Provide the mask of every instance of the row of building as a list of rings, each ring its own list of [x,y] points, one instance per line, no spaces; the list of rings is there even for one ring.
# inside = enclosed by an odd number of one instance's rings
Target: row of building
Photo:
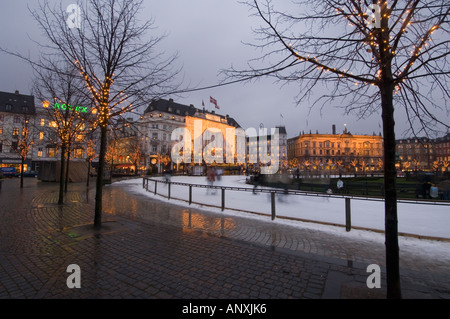
[[[333,126],[333,134],[304,134],[288,140],[288,158],[296,164],[301,165],[303,169],[319,169],[324,167],[349,173],[375,171],[381,171],[383,167],[383,139],[381,134],[365,135],[353,135],[346,129],[341,133],[337,135],[335,126]],[[399,171],[449,171],[450,155],[450,133],[442,137],[434,139],[424,137],[420,138],[415,137],[396,140],[396,166]]]
[[[218,165],[232,173],[274,165],[266,160],[276,158],[278,169],[292,168],[308,172],[328,171],[346,173],[383,171],[383,140],[381,133],[369,135],[354,135],[346,127],[342,133],[337,133],[334,124],[332,134],[304,133],[288,139],[285,127],[277,127],[278,134],[275,139],[274,131],[260,133],[260,128],[252,130],[242,128],[234,118],[190,105],[179,104],[171,99],[152,100],[139,119],[125,119],[115,122],[109,136],[108,161],[116,172],[129,173],[149,171],[161,173],[166,167],[192,174],[202,174],[206,164]],[[53,118],[49,118],[48,106],[37,105],[33,96],[16,93],[0,92],[0,167],[15,167],[18,172],[22,162],[20,157],[21,139],[26,129],[30,131],[32,143],[31,148],[25,160],[24,170],[55,172],[42,179],[53,180],[58,179],[57,166],[59,155],[59,146],[54,132],[57,126]],[[449,170],[450,152],[450,133],[443,137],[435,139],[421,138],[402,139],[397,141],[398,164],[399,170]],[[88,164],[88,151],[98,153],[98,140],[92,126],[87,121],[71,145],[71,170],[86,171]],[[173,161],[173,149],[178,145],[183,145],[178,149],[181,160]],[[73,173],[72,180],[83,179],[84,173]],[[188,133],[178,135],[174,141],[172,134],[178,130]],[[180,141],[189,138],[190,147]],[[89,141],[94,141],[93,146],[88,147]],[[209,154],[209,163],[203,156]],[[95,159],[91,164],[95,167]],[[83,111],[90,112],[86,107]]]

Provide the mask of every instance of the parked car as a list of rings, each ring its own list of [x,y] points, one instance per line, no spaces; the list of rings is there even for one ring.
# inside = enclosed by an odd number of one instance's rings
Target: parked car
[[[25,171],[23,175],[25,177],[36,177],[38,176],[38,172],[36,171]]]
[[[1,167],[0,169],[1,173],[2,171],[3,177],[18,177],[19,175],[14,167]]]

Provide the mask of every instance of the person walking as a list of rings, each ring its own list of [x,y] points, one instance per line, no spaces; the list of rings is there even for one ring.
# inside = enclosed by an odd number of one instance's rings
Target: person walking
[[[214,184],[216,177],[216,171],[214,167],[208,167],[207,172],[207,178],[208,186],[207,193],[208,195],[210,190]],[[215,192],[216,191],[211,192],[214,194]]]
[[[342,180],[340,178],[337,183],[337,187],[338,193],[341,193],[342,189],[343,191],[344,184]]]
[[[253,177],[253,181],[254,185],[253,190],[253,194],[256,194],[256,190],[259,185],[260,181],[260,172],[258,171],[256,171]]]

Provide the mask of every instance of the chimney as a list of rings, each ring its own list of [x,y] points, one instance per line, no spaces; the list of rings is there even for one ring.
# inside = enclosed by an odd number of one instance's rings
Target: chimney
[[[19,95],[19,90],[15,90],[15,95]]]
[[[171,98],[170,97],[169,102],[173,103],[175,101]]]
[[[333,124],[332,127],[332,134],[335,135],[336,135],[336,125]]]

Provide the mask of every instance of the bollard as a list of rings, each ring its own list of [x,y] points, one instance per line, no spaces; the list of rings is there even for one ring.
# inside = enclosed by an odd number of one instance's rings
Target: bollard
[[[168,182],[168,198],[170,201],[171,191],[171,184],[172,183]]]
[[[276,216],[275,207],[275,192],[271,192],[271,210],[272,220],[274,220]]]
[[[351,229],[351,205],[350,198],[345,198],[345,208],[346,214],[346,230],[348,233]]]
[[[155,186],[154,193],[156,196],[157,192],[157,182],[155,179]]]
[[[225,189],[223,188],[221,190],[222,192],[221,193],[222,197],[221,195],[222,200],[221,205],[221,210],[224,211],[225,207]]]
[[[192,185],[189,185],[189,205],[191,205],[192,201]]]

